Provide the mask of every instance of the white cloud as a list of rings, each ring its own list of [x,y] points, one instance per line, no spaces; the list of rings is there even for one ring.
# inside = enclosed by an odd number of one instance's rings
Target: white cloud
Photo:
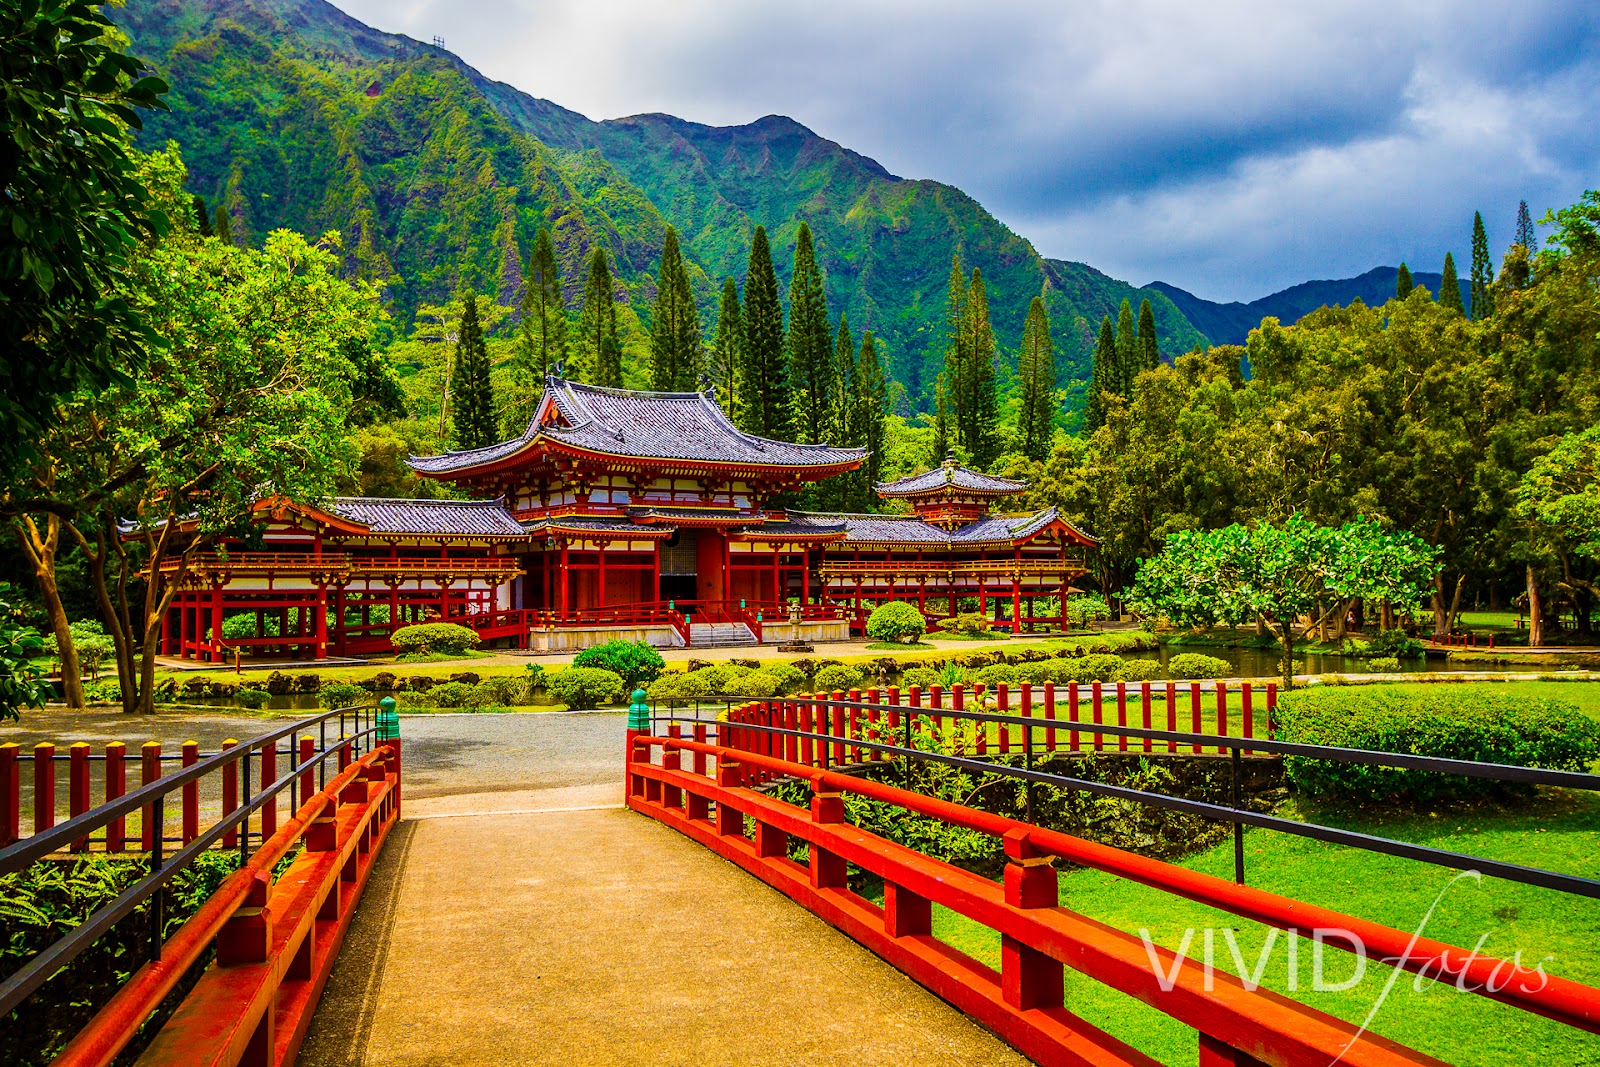
[[[977,5],[946,0],[827,0],[801,5],[728,0],[483,0],[471,6],[437,0],[339,0],[340,8],[381,28],[427,40],[434,35],[484,73],[599,119],[656,110],[719,126],[783,113],[907,176],[935,178],[961,186],[1027,235],[1047,254],[1083,260],[1127,277],[1165,278],[1207,295],[1248,297],[1311,275],[1328,276],[1443,249],[1475,207],[1509,216],[1521,194],[1537,207],[1570,201],[1593,178],[1600,147],[1590,126],[1600,77],[1595,9],[1558,0],[1522,4],[1333,0],[1315,5],[1260,1],[1221,3],[1004,0]]]

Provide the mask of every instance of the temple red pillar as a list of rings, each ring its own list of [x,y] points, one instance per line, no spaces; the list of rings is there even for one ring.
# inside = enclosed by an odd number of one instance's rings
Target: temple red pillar
[[[651,582],[648,600],[652,602],[657,602],[661,601],[660,588],[661,552],[662,541],[657,538],[653,543]]]
[[[595,607],[603,608],[606,603],[606,562],[605,562],[607,542],[596,542],[598,553],[598,561],[597,590],[595,600]]]
[[[1020,583],[1015,576],[1012,582],[1012,604],[1011,611],[1012,633],[1021,634],[1020,618],[1021,600]]]
[[[315,642],[315,658],[326,658],[328,638],[327,629],[327,589],[326,584],[319,583],[317,587],[317,599],[314,607],[315,615],[312,628]]]
[[[569,549],[567,541],[563,541],[561,545],[559,584],[559,617],[564,621],[568,615],[569,591]]]
[[[802,591],[801,604],[807,606],[810,602],[809,575],[810,567],[810,550],[806,549],[802,556]]]
[[[219,584],[213,587],[211,612],[212,618],[211,641],[211,653],[210,658],[212,662],[223,662],[223,655],[219,646],[222,636],[223,609],[222,604],[222,586]]]

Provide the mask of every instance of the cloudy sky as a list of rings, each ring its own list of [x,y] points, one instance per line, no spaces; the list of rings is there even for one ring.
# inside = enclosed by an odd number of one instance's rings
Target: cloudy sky
[[[1376,0],[1166,2],[1160,0],[810,0],[805,4],[710,0],[333,0],[341,9],[379,28],[445,44],[483,73],[598,119],[659,111],[718,126],[782,113],[908,177],[931,178],[959,185],[1049,256],[1084,261],[1134,283],[1167,280],[1213,300],[1250,299],[1305,279],[1349,276],[1381,263],[1436,271],[1447,248],[1466,260],[1473,210],[1482,210],[1496,254],[1508,243],[1519,198],[1527,198],[1536,217],[1600,182],[1600,4],[1525,0],[1521,4]]]

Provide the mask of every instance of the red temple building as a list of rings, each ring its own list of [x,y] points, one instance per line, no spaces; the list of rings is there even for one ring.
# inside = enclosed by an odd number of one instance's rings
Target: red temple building
[[[828,514],[787,510],[775,503],[808,484],[858,469],[865,450],[764,440],[737,429],[711,393],[663,393],[601,388],[552,377],[525,433],[490,447],[410,459],[418,475],[448,483],[474,500],[334,499],[314,507],[280,499],[262,501],[259,544],[227,543],[200,558],[164,621],[163,654],[218,662],[243,654],[312,659],[388,652],[390,631],[413,621],[440,620],[471,626],[488,643],[535,650],[575,649],[619,637],[668,646],[843,640],[860,631],[873,605],[891,599],[909,600],[933,618],[953,613],[966,597],[1011,629],[1059,626],[1061,614],[1035,615],[1041,597],[1057,606],[1073,579],[1086,572],[1085,551],[1096,543],[1051,509],[1025,515],[992,514],[994,502],[1025,490],[1025,485],[946,464],[930,472],[876,487],[882,497],[909,503],[911,514]]]

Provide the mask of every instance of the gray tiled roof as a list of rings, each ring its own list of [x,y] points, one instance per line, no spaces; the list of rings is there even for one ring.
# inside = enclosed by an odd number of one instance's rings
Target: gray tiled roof
[[[338,497],[329,502],[329,511],[344,518],[366,525],[376,534],[393,534],[522,537],[526,533],[499,501],[464,501]]]
[[[657,506],[638,506],[626,508],[627,516],[637,520],[658,519],[691,521],[696,519],[739,520],[754,523],[761,522],[765,514],[761,512],[747,513],[738,507],[710,507],[704,508]]]
[[[1027,487],[1026,483],[1000,478],[948,463],[924,473],[876,485],[875,490],[882,496],[909,496],[933,492],[949,488],[989,495],[1004,495],[1023,492]]]
[[[596,533],[629,534],[641,539],[664,536],[670,532],[671,527],[655,526],[643,526],[624,518],[588,517],[582,515],[532,520],[524,529],[531,535],[543,534],[547,529],[592,531]]]
[[[844,524],[847,528],[845,546],[893,543],[927,545],[931,547],[956,548],[1010,543],[1033,535],[1061,517],[1056,508],[1049,508],[1036,513],[1020,516],[992,516],[948,531],[914,516],[790,512],[791,522],[816,526]]]
[[[818,467],[857,462],[867,454],[865,449],[793,444],[756,437],[737,429],[708,393],[667,393],[611,389],[553,378],[546,381],[547,392],[569,426],[531,425],[520,437],[483,448],[432,456],[413,456],[409,462],[414,469],[427,473],[462,471],[511,456],[541,438],[594,452],[633,458],[676,459],[777,467]]]

